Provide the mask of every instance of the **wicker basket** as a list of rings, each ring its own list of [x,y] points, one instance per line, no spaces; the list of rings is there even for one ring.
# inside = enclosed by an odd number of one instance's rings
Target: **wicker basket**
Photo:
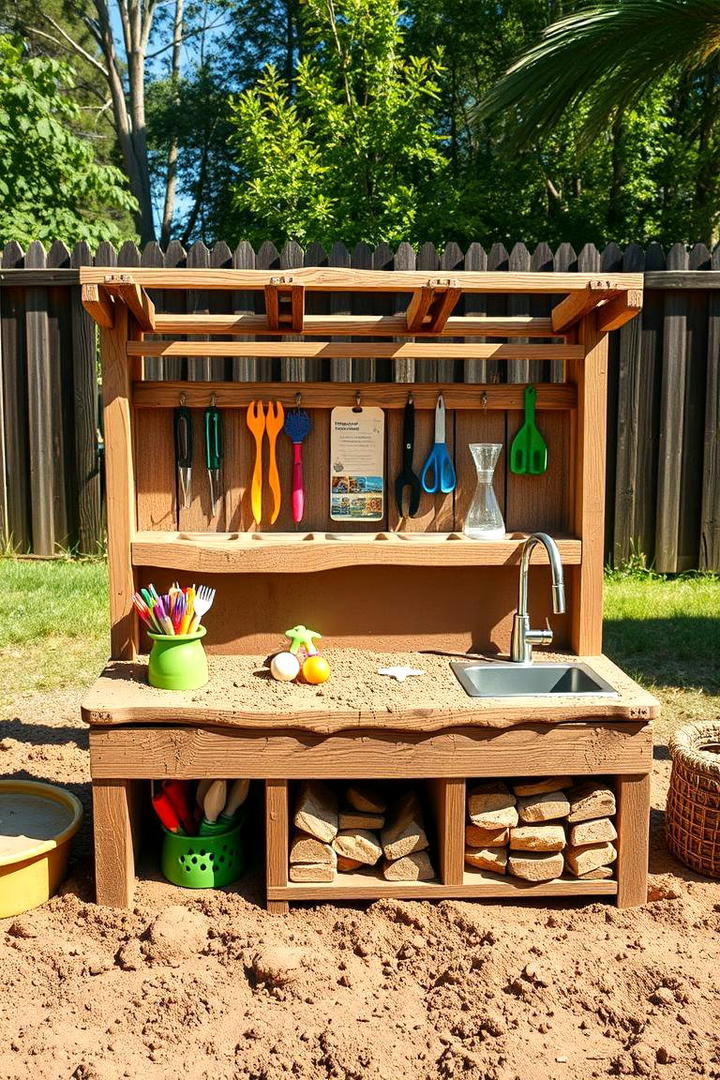
[[[673,854],[693,870],[708,877],[720,878],[720,721],[710,721],[691,724],[677,731],[670,740],[669,749],[672,760],[672,768],[666,815],[666,832],[668,845]]]

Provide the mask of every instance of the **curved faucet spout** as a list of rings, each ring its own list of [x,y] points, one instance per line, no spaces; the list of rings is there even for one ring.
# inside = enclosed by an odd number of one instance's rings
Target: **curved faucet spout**
[[[518,606],[513,622],[511,649],[511,658],[514,662],[527,663],[532,662],[532,643],[549,644],[552,640],[552,630],[534,631],[530,629],[528,607],[528,580],[531,554],[536,545],[540,542],[546,549],[551,568],[553,613],[560,614],[566,612],[563,569],[559,550],[554,539],[545,532],[537,532],[529,535],[524,545],[521,558],[519,579]]]

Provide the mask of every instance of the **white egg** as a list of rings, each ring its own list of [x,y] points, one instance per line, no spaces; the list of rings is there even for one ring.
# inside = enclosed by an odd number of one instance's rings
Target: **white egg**
[[[270,663],[270,671],[272,676],[275,680],[285,682],[294,680],[298,675],[300,671],[300,663],[297,657],[292,653],[285,651],[277,654],[273,657]]]

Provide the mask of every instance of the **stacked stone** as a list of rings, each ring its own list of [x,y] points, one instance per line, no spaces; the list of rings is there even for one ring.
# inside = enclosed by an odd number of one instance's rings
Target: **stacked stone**
[[[551,777],[536,780],[494,781],[474,785],[468,793],[465,861],[470,866],[495,873],[511,875],[532,882],[548,881],[560,877],[566,869],[579,878],[597,879],[612,876],[610,865],[617,856],[613,843],[616,833],[611,817],[615,812],[614,794],[606,785],[590,782],[575,786],[571,777]]]
[[[290,881],[333,881],[337,872],[348,872],[378,865],[382,859],[382,874],[389,881],[432,880],[434,872],[427,850],[429,844],[424,827],[421,805],[415,791],[409,791],[392,805],[388,814],[388,800],[381,790],[369,784],[353,784],[344,790],[344,805],[340,808],[337,794],[328,785],[318,781],[309,781],[302,784],[299,791],[294,818],[296,832],[290,845],[289,876]]]

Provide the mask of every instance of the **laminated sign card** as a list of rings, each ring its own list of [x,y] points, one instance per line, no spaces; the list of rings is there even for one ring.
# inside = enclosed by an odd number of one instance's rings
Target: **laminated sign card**
[[[330,517],[338,521],[378,521],[384,516],[384,411],[379,408],[335,407],[331,414],[331,468]]]

